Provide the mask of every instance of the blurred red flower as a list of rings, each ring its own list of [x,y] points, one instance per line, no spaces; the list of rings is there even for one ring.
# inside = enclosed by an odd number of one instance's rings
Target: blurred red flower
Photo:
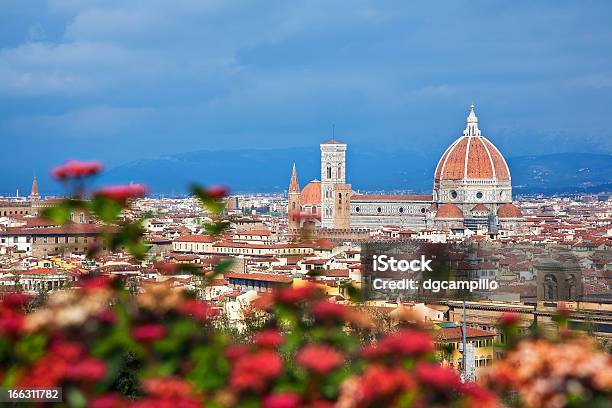
[[[484,388],[477,384],[471,382],[461,383],[460,388],[461,392],[465,394],[471,398],[474,407],[495,407],[500,406],[496,396],[488,390]]]
[[[431,386],[440,390],[455,390],[461,385],[461,381],[456,371],[451,368],[442,366],[439,364],[420,361],[416,364],[415,372],[418,379],[423,384]]]
[[[127,406],[126,402],[119,394],[115,393],[107,393],[94,397],[89,403],[89,408],[123,408]]]
[[[348,308],[344,305],[330,302],[326,300],[322,300],[317,302],[313,305],[311,309],[314,317],[319,320],[344,320],[347,316],[348,312]]]
[[[226,186],[218,185],[213,185],[215,186],[210,186],[204,190],[205,194],[212,198],[219,199],[224,197],[228,195],[229,194],[229,190]]]
[[[290,305],[294,304],[294,303],[310,299],[321,292],[320,291],[315,284],[305,284],[301,286],[285,288],[278,291],[275,295],[275,300],[280,303]]]
[[[27,305],[30,300],[31,300],[31,296],[21,293],[6,293],[2,299],[2,305],[11,308],[18,308]]]
[[[64,377],[67,369],[70,363],[65,360],[60,358],[50,351],[45,355],[37,360],[33,364],[21,379],[19,380],[18,385],[25,388],[32,387],[52,387],[57,386]]]
[[[150,378],[143,380],[143,385],[148,394],[162,398],[174,398],[178,399],[183,397],[193,395],[193,388],[188,382],[182,379],[170,377],[168,378]]]
[[[144,341],[144,342],[157,340],[163,338],[166,334],[166,330],[164,326],[159,324],[150,324],[146,325],[138,326],[132,329],[131,335],[134,340],[139,341]]]
[[[263,408],[297,408],[301,406],[300,402],[301,398],[298,394],[290,392],[282,392],[269,395],[263,400]]]
[[[78,381],[89,381],[94,382],[102,380],[106,374],[106,366],[104,362],[96,358],[88,357],[87,358],[72,364],[67,367],[65,375],[67,379]]]
[[[267,350],[263,350],[253,354],[247,354],[240,357],[236,360],[231,372],[230,381],[230,385],[235,389],[239,391],[248,389],[257,391],[263,388],[267,380],[277,377],[282,373],[283,367],[282,361],[277,353]]]
[[[411,356],[427,354],[434,350],[434,342],[429,334],[421,331],[406,329],[385,338],[381,340],[375,350],[370,356],[375,357],[378,355],[405,356]]]
[[[49,348],[49,354],[53,356],[57,359],[61,359],[69,362],[73,362],[80,358],[80,356],[84,354],[85,350],[82,344],[78,343],[61,340],[57,340],[52,342]]]
[[[188,316],[192,316],[199,320],[205,320],[210,318],[216,316],[217,312],[204,302],[192,299],[182,304],[178,309],[179,312],[183,314]]]
[[[344,360],[344,355],[330,346],[319,344],[305,345],[297,354],[296,361],[300,366],[318,374],[327,374],[341,365]]]
[[[231,360],[235,360],[239,358],[248,354],[249,354],[249,349],[247,346],[243,345],[231,345],[227,347],[226,346],[224,353],[227,359]]]
[[[371,401],[383,397],[391,396],[398,393],[414,388],[415,383],[412,377],[404,370],[400,368],[392,368],[376,365],[372,365],[366,369],[360,378],[360,383],[363,394],[363,398],[367,401]]]
[[[261,331],[254,336],[254,342],[261,347],[266,348],[274,348],[278,347],[283,344],[284,340],[283,336],[275,329],[267,329]]]
[[[181,398],[170,398],[157,397],[153,398],[142,398],[130,403],[129,407],[132,408],[200,408],[203,406],[202,401],[197,400],[183,397]]]
[[[13,335],[18,333],[22,331],[24,327],[25,323],[25,316],[21,313],[17,311],[10,309],[6,308],[2,308],[0,311],[0,333],[7,335]]]
[[[108,275],[89,276],[85,275],[79,282],[84,290],[92,290],[109,288],[111,284],[112,280]]]
[[[315,400],[308,405],[308,408],[332,408],[336,406],[333,402],[325,400]]]
[[[100,323],[109,324],[114,324],[117,320],[117,316],[114,311],[110,310],[104,310],[96,316],[96,318]]]
[[[510,312],[506,312],[501,315],[501,316],[499,320],[500,325],[504,326],[508,326],[516,324],[519,320],[519,316],[518,313]]]
[[[94,192],[94,196],[104,197],[120,203],[125,203],[128,199],[137,198],[145,196],[148,190],[146,186],[141,184],[130,184],[128,185],[124,185],[110,186],[98,189]]]
[[[52,171],[52,176],[59,180],[64,180],[70,178],[79,178],[88,176],[99,173],[103,168],[102,162],[95,161],[87,162],[83,161],[71,160],[62,165],[55,167]]]

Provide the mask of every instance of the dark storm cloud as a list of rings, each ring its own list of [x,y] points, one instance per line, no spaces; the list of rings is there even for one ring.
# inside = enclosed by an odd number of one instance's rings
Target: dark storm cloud
[[[462,131],[469,103],[475,101],[483,130],[508,156],[550,151],[612,151],[608,113],[612,101],[611,8],[608,2],[515,2],[465,1],[417,3],[400,1],[264,1],[58,0],[25,2],[16,0],[4,2],[0,20],[0,130],[4,148],[11,152],[0,167],[3,172],[25,166],[26,177],[68,157],[98,157],[114,165],[135,158],[208,148],[315,145],[328,135],[334,122],[341,137],[353,145],[384,144],[431,156],[434,162],[446,145]]]

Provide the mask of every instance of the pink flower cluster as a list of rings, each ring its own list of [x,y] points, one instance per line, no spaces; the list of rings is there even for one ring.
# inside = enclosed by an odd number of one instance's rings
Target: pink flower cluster
[[[53,177],[59,180],[74,179],[82,178],[96,174],[102,171],[103,167],[102,163],[97,161],[91,161],[87,162],[85,161],[69,160],[65,164],[55,167],[52,171]]]

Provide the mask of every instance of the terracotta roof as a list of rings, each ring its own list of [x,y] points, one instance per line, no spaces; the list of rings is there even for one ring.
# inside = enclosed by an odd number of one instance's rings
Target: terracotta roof
[[[211,243],[215,241],[214,238],[208,235],[188,235],[184,236],[181,236],[174,240],[174,242],[188,242],[207,243]]]
[[[435,174],[435,181],[446,180],[479,179],[486,179],[509,180],[510,178],[508,167],[503,157],[497,148],[488,140],[482,136],[462,136],[455,141],[444,153],[438,163]]]
[[[57,226],[57,224],[45,218],[41,217],[24,217],[23,219],[26,223],[26,227],[40,227]]]
[[[260,236],[269,236],[271,231],[263,229],[261,230],[248,230],[236,232],[235,233],[234,235],[241,235]]]
[[[341,142],[333,139],[331,140],[330,140],[326,142],[322,143],[323,144],[345,144]]]
[[[349,277],[349,270],[347,269],[331,269],[325,272],[325,276],[330,277]]]
[[[21,275],[49,275],[62,274],[67,272],[64,270],[59,269],[55,268],[35,268],[35,269],[16,271],[15,272]]]
[[[320,181],[312,181],[306,185],[300,194],[300,205],[321,205],[321,185]]]
[[[500,218],[520,218],[522,217],[522,213],[520,209],[516,206],[515,205],[510,203],[505,203],[507,204],[504,204],[499,208],[497,213]]]
[[[463,337],[463,328],[460,326],[456,327],[445,327],[435,331],[434,332],[435,337],[439,340],[461,340]],[[493,337],[497,334],[487,331],[475,328],[467,327],[466,336],[469,340],[470,338],[483,337]]]
[[[445,203],[440,206],[436,214],[435,218],[459,219],[463,219],[463,213],[460,208],[453,204],[449,203]]]
[[[10,227],[3,231],[0,231],[0,235],[62,235],[99,234],[105,231],[111,232],[118,231],[118,227],[113,226],[109,227],[93,224],[68,224],[63,226],[40,228]]]

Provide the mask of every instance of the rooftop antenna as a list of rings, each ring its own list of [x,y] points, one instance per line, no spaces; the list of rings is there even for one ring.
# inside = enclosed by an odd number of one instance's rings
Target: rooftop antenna
[[[332,124],[332,140],[335,140],[335,124]]]

